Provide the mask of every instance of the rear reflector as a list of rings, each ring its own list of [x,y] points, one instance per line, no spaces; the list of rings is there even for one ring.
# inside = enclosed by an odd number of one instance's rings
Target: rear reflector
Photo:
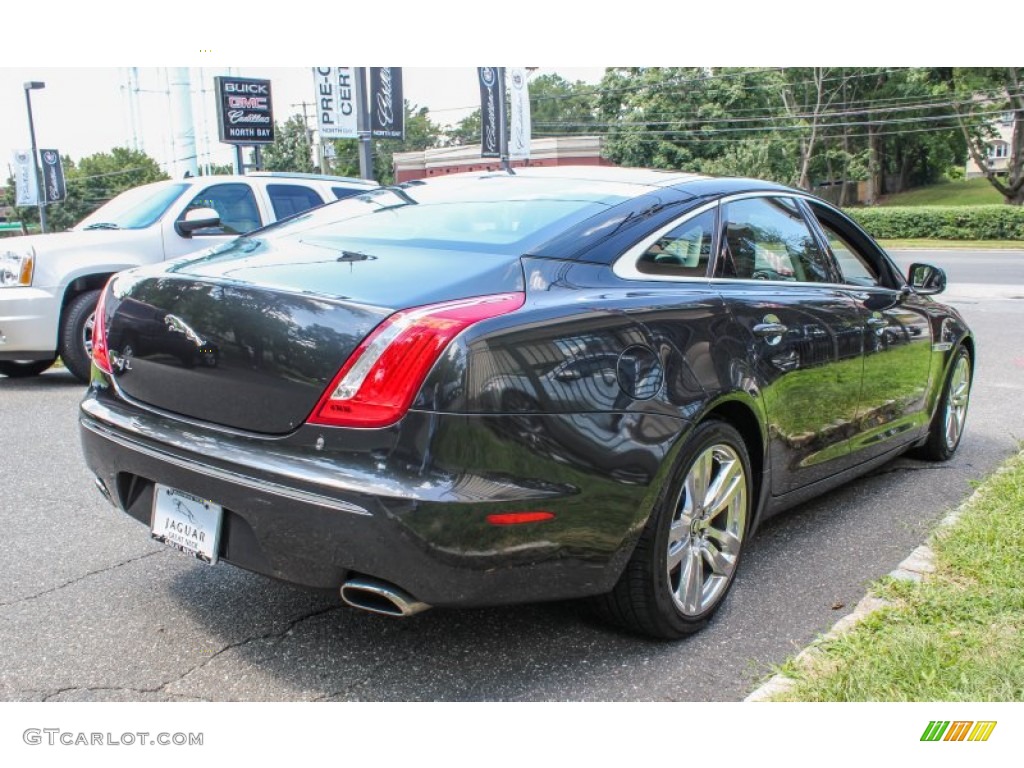
[[[390,426],[404,416],[431,369],[449,343],[461,332],[475,323],[515,311],[526,301],[524,293],[506,293],[447,302],[400,311],[387,318],[359,345],[344,364],[307,421],[312,424],[372,428]]]
[[[112,375],[112,369],[107,341],[106,322],[106,299],[109,287],[105,285],[101,291],[95,310],[92,343],[92,361],[105,374]]]
[[[540,522],[552,519],[556,516],[553,513],[545,511],[532,511],[530,512],[521,512],[492,514],[487,516],[487,522],[493,525],[514,525],[527,523]]]

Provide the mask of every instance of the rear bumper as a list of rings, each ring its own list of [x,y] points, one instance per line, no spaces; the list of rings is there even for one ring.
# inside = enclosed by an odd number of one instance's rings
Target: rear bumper
[[[0,287],[0,360],[7,359],[30,360],[51,358],[55,353],[57,342],[57,329],[59,314],[59,300],[49,290],[30,287]]]
[[[423,602],[440,606],[491,605],[581,597],[610,591],[624,567],[656,495],[660,470],[684,423],[672,419],[653,430],[649,421],[636,430],[644,442],[628,442],[628,455],[607,450],[609,462],[626,461],[630,470],[616,479],[614,471],[598,464],[577,436],[579,416],[535,416],[544,439],[538,443],[537,423],[518,434],[515,419],[502,416],[471,416],[411,412],[397,427],[386,430],[336,430],[307,426],[284,438],[266,438],[204,427],[127,403],[109,392],[94,387],[83,401],[79,423],[86,461],[121,510],[149,525],[154,483],[165,484],[221,504],[225,510],[219,557],[241,567],[308,587],[336,589],[353,574],[389,580]],[[525,525],[495,526],[486,523],[489,513],[544,509],[555,513],[555,520]]]

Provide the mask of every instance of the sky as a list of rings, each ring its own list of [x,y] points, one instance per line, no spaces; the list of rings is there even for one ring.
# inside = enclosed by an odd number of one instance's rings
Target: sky
[[[38,147],[56,149],[75,160],[97,152],[107,152],[115,146],[134,146],[134,139],[172,175],[175,168],[167,166],[179,148],[174,146],[166,67],[138,67],[140,127],[134,138],[128,109],[128,67],[44,67],[30,66],[0,68],[0,136],[0,157],[5,164],[13,150],[31,147],[23,83],[27,81],[43,81],[47,87],[30,92]],[[415,105],[430,107],[432,119],[443,125],[454,124],[478,106],[479,97],[475,67],[412,67],[403,67],[405,98]],[[199,163],[206,162],[231,163],[232,147],[218,142],[213,76],[228,74],[228,66],[189,67],[193,95],[192,109]],[[270,79],[274,118],[278,123],[302,111],[302,102],[312,103],[315,95],[312,67],[263,67],[231,67],[231,75]],[[600,67],[539,68],[533,76],[554,72],[570,80],[599,81],[604,69]]]
[[[388,65],[404,67],[406,97],[415,104],[429,107],[434,121],[450,125],[475,108],[478,98],[474,69],[479,63],[540,66],[538,74],[554,71],[571,80],[598,81],[605,66],[762,66],[813,65],[1016,64],[1013,46],[991,47],[987,38],[968,35],[939,14],[923,14],[909,3],[906,9],[885,0],[860,0],[855,7],[831,8],[813,0],[731,0],[728,6],[648,0],[643,4],[596,7],[545,0],[519,0],[510,5],[451,0],[441,5],[402,2],[279,5],[264,11],[246,11],[238,4],[212,4],[205,0],[177,0],[173,6],[140,6],[127,0],[92,0],[88,3],[52,3],[42,25],[29,18],[8,20],[0,33],[0,170],[14,149],[30,146],[23,81],[40,80],[47,88],[31,92],[39,147],[55,148],[75,159],[132,142],[123,88],[127,66],[138,66],[146,93],[141,94],[143,149],[164,163],[172,156],[170,120],[164,73],[169,66],[190,66],[198,152],[216,162],[229,162],[232,150],[217,141],[211,77],[230,68],[236,75],[271,78],[275,118],[281,122],[313,98],[311,65],[340,59],[352,65]]]

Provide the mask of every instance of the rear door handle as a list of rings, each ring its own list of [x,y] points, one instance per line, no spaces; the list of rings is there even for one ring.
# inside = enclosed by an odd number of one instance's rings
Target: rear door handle
[[[753,326],[753,333],[758,336],[763,337],[773,337],[783,335],[788,329],[786,325],[779,323],[771,322],[773,323],[760,323]]]

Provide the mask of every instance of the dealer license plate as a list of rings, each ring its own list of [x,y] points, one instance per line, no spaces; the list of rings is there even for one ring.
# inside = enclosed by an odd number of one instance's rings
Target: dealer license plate
[[[156,484],[154,491],[154,500],[151,524],[151,534],[153,538],[210,564],[216,564],[222,514],[221,506],[176,489]]]

